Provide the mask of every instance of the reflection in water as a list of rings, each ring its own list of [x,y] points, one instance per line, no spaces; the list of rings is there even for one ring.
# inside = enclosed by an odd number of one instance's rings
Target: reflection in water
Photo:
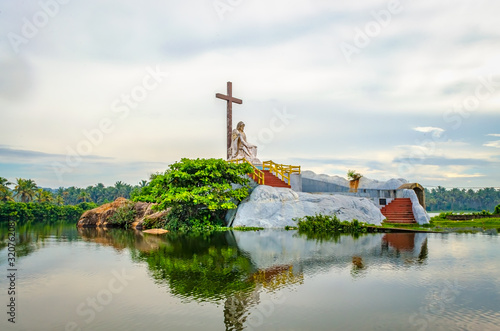
[[[306,275],[312,276],[336,268],[349,270],[354,280],[363,277],[380,266],[389,264],[407,268],[426,263],[428,255],[427,235],[419,233],[368,234],[357,237],[348,235],[312,239],[298,234],[294,231],[220,232],[203,236],[194,236],[169,233],[162,235],[145,234],[139,231],[116,229],[95,229],[58,226],[35,226],[27,225],[18,229],[19,246],[21,254],[28,255],[43,246],[46,239],[69,240],[81,240],[111,247],[118,251],[129,250],[133,261],[145,263],[155,283],[168,288],[169,293],[185,301],[223,303],[225,330],[244,330],[255,307],[260,304],[263,292],[276,293],[287,287],[302,286]],[[6,234],[2,231],[2,243]]]
[[[22,257],[27,256],[39,249],[44,247],[47,243],[53,240],[58,241],[67,241],[65,242],[77,241],[79,237],[75,227],[73,226],[68,226],[68,223],[63,222],[49,223],[36,223],[28,222],[24,223],[18,222],[16,228],[16,253],[17,257]],[[8,229],[7,223],[0,223],[0,249],[7,247],[8,237],[7,239]]]

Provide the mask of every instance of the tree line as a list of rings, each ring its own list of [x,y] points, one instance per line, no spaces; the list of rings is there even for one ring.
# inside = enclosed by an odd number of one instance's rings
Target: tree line
[[[454,189],[446,189],[443,187],[439,186],[436,188],[430,189],[425,189],[427,211],[480,211],[484,210],[492,212],[494,211],[496,206],[500,204],[500,189],[490,188],[484,188],[477,190],[452,188]]]
[[[134,195],[139,193],[142,189],[148,185],[148,181],[144,180],[140,181],[137,185],[131,185],[118,180],[113,186],[106,187],[101,183],[85,188],[71,187],[66,188],[60,187],[56,189],[38,187],[35,181],[28,179],[17,178],[14,183],[9,182],[6,178],[0,177],[0,202],[24,202],[47,203],[61,206],[66,205],[77,205],[83,203],[94,203],[98,205],[114,201],[117,197],[123,197],[129,199]],[[479,211],[483,210],[494,211],[496,205],[500,204],[500,189],[488,188],[483,188],[478,190],[453,188],[449,189],[440,186],[430,189],[425,188],[426,202],[427,211]]]
[[[143,180],[137,185],[133,186],[118,180],[113,186],[106,187],[101,183],[85,188],[70,187],[66,188],[62,187],[55,189],[39,187],[34,180],[30,179],[17,178],[14,183],[9,182],[6,178],[0,177],[0,202],[22,202],[26,203],[30,202],[47,203],[58,205],[76,205],[83,202],[92,202],[98,205],[114,201],[117,197],[123,197],[129,199],[131,195],[134,191],[138,191],[147,184],[147,180]]]

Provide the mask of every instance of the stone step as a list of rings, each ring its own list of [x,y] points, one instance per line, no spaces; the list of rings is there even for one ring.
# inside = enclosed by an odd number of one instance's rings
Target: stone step
[[[396,198],[387,205],[381,208],[381,212],[386,218],[385,222],[390,223],[416,223],[413,213],[411,200],[408,198]]]

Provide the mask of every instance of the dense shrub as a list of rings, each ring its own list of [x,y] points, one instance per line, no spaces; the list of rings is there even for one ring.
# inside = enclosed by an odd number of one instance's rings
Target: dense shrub
[[[326,233],[356,233],[367,232],[366,224],[362,223],[355,219],[351,222],[347,221],[340,221],[336,215],[332,216],[328,215],[317,214],[314,216],[306,216],[302,218],[295,220],[298,221],[299,232]]]
[[[112,216],[108,220],[108,225],[125,228],[129,228],[135,220],[136,213],[137,213],[134,207],[134,203],[129,201],[124,205],[118,208]]]
[[[166,219],[165,228],[172,230],[186,230],[191,228],[208,229],[222,225],[226,211],[235,208],[237,203],[249,195],[249,179],[246,175],[254,170],[249,164],[233,164],[221,159],[183,159],[173,164],[162,174],[153,174],[147,186],[143,187],[139,193],[133,197],[133,201],[140,201],[156,203],[155,210],[171,209]]]
[[[82,214],[89,209],[95,208],[95,204],[75,205],[77,206],[70,205],[60,206],[49,203],[40,203],[6,202],[2,202],[0,205],[0,222],[5,222],[11,220],[21,222],[47,222],[47,223],[59,221],[77,222]]]

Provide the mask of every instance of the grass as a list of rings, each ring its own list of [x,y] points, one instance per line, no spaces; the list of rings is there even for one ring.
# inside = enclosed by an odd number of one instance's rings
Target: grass
[[[486,218],[475,220],[456,221],[445,219],[443,219],[438,216],[431,219],[431,223],[434,227],[458,229],[463,228],[473,228],[492,229],[496,229],[500,228],[500,218]]]
[[[240,226],[236,226],[238,227],[229,228],[227,228],[231,230],[242,231],[257,231],[264,230],[264,228],[260,227],[252,227]]]
[[[500,218],[485,218],[474,220],[457,221],[446,219],[445,213],[440,214],[440,215],[433,217],[428,225],[410,224],[383,223],[380,227],[384,229],[391,228],[401,228],[415,230],[442,232],[448,232],[471,233],[477,232],[483,230],[495,229],[500,233]]]

